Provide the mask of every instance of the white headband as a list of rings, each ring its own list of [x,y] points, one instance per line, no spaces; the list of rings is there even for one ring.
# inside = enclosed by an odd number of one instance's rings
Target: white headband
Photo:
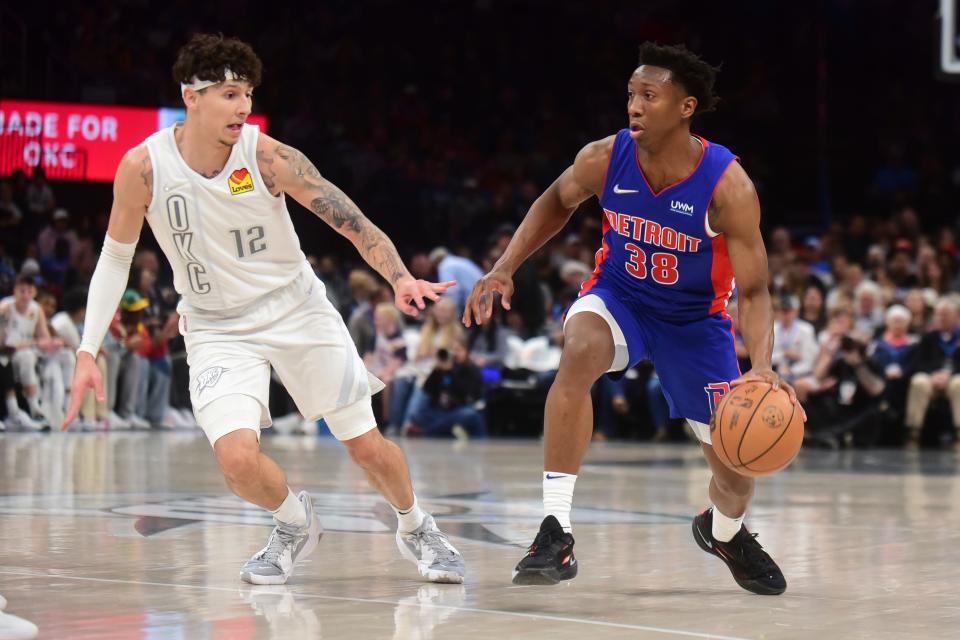
[[[189,83],[181,83],[181,94],[183,95],[186,89],[190,89],[194,91],[198,91],[223,82],[234,80],[241,80],[242,77],[233,72],[230,68],[224,68],[224,80],[199,80],[195,75]]]

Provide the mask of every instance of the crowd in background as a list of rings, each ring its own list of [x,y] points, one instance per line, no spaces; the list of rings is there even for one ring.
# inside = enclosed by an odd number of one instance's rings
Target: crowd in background
[[[907,205],[881,221],[856,215],[817,234],[798,235],[781,226],[767,232],[770,289],[775,311],[773,367],[797,389],[809,417],[808,440],[823,447],[938,444],[953,441],[960,430],[960,252],[954,225],[925,230],[919,212]],[[460,320],[469,290],[502,253],[516,229],[506,222],[484,239],[481,252],[456,254],[443,245],[404,257],[417,277],[459,282],[418,321],[398,313],[390,288],[367,268],[343,268],[335,254],[307,257],[331,301],[339,309],[368,368],[388,385],[375,401],[382,428],[395,435],[480,438],[492,435],[539,435],[544,396],[560,359],[563,314],[590,273],[600,234],[596,218],[583,214],[516,273],[512,309],[497,308],[489,324],[466,329]],[[0,222],[5,229],[30,228],[34,236],[16,248],[23,257],[15,260],[4,235],[0,247],[0,309],[3,419],[8,428],[39,429],[62,422],[84,317],[85,293],[98,250],[39,172],[28,180],[0,179]],[[169,267],[146,245],[135,256],[129,282],[98,359],[105,382],[105,400],[86,399],[77,425],[79,429],[182,428],[194,426],[189,400],[188,377]],[[655,371],[645,362],[618,380],[603,378],[595,387],[596,438],[683,439],[683,421],[671,420]],[[271,408],[283,431],[312,431],[277,383]],[[738,333],[737,347],[744,371],[750,367],[749,354]],[[737,300],[734,296],[727,310],[737,323]]]
[[[960,425],[960,375],[957,328],[959,162],[952,150],[960,122],[960,94],[930,74],[929,21],[925,4],[829,2],[772,7],[767,3],[697,4],[694,22],[673,3],[569,3],[560,10],[542,1],[437,3],[428,11],[411,11],[407,3],[385,0],[372,12],[357,3],[331,1],[303,11],[296,3],[272,6],[270,19],[250,20],[234,4],[93,0],[68,17],[40,2],[9,9],[25,24],[40,24],[24,44],[34,73],[17,72],[17,52],[0,47],[0,94],[11,97],[153,106],[180,106],[169,68],[176,50],[192,30],[219,30],[249,40],[265,62],[264,83],[255,91],[255,110],[270,115],[270,134],[301,149],[393,239],[415,276],[461,281],[420,323],[397,314],[388,287],[361,263],[350,245],[291,202],[294,222],[315,271],[345,320],[368,367],[389,384],[376,406],[385,429],[405,435],[538,435],[544,399],[561,347],[563,313],[592,269],[601,229],[597,203],[586,202],[561,234],[517,272],[512,310],[498,310],[489,326],[467,330],[457,321],[471,282],[495,262],[533,200],[567,166],[581,146],[624,126],[624,89],[640,41],[683,42],[723,68],[718,80],[719,110],[695,121],[693,130],[730,147],[741,157],[761,196],[777,325],[774,366],[797,387],[810,417],[809,438],[822,446],[940,444]],[[0,382],[6,400],[0,412],[9,429],[57,424],[70,383],[71,355],[82,323],[84,294],[105,232],[111,196],[109,185],[48,182],[39,170],[0,178],[0,291],[4,341]],[[99,360],[107,384],[105,403],[85,402],[81,428],[187,427],[193,424],[170,272],[146,228],[129,282]],[[605,378],[595,388],[597,438],[685,438],[681,421],[671,420],[655,371],[644,363],[618,381]],[[282,430],[311,429],[275,384],[271,411]],[[887,36],[865,25],[894,12],[902,18],[894,57]]]

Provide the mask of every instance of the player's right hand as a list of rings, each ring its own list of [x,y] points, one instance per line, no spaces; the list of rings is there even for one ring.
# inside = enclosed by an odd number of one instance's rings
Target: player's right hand
[[[500,293],[502,306],[508,311],[511,307],[510,303],[514,290],[511,276],[501,271],[493,270],[481,278],[475,285],[466,303],[462,320],[466,327],[471,327],[474,321],[479,326],[492,317],[494,293]]]
[[[77,362],[70,393],[70,400],[68,409],[61,427],[61,431],[65,431],[78,414],[84,398],[89,389],[93,388],[97,402],[105,402],[102,376],[94,358],[89,353],[81,352],[77,356]]]

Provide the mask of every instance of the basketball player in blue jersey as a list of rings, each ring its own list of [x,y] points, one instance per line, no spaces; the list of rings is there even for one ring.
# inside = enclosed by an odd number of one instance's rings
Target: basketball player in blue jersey
[[[115,177],[113,206],[103,248],[90,285],[84,331],[78,354],[69,410],[62,428],[68,427],[90,387],[103,399],[102,380],[94,360],[123,292],[141,228],[146,220],[173,269],[190,373],[191,400],[196,418],[209,440],[229,488],[241,498],[270,512],[277,523],[265,547],[244,564],[239,577],[252,584],[283,584],[317,545],[323,531],[308,492],[293,493],[280,466],[260,450],[260,429],[271,424],[268,393],[271,369],[279,376],[303,415],[312,420],[323,418],[374,487],[394,507],[398,518],[397,544],[403,556],[416,564],[421,575],[430,581],[461,583],[465,574],[464,560],[416,500],[403,452],[378,432],[370,399],[384,384],[367,373],[340,315],[326,298],[324,287],[306,261],[286,207],[286,193],[353,243],[360,255],[392,285],[399,310],[414,316],[455,282],[431,283],[411,277],[392,243],[341,190],[325,179],[302,153],[271,138],[246,121],[251,112],[253,88],[259,84],[262,63],[246,42],[200,33],[181,49],[173,69],[186,107],[186,120],[156,133],[124,155]]]
[[[503,307],[510,309],[513,273],[534,252],[563,228],[579,205],[595,194],[603,210],[603,243],[596,255],[596,267],[566,314],[561,362],[546,403],[543,496],[545,517],[533,544],[514,570],[514,584],[554,584],[577,575],[570,515],[574,485],[592,433],[591,387],[602,374],[620,375],[643,359],[653,360],[673,416],[689,420],[713,474],[708,490],[713,505],[694,519],[692,532],[699,547],[725,561],[739,586],[758,594],[781,594],[787,586],[781,570],[741,523],[754,489],[754,480],[735,473],[719,461],[710,444],[710,422],[715,406],[731,386],[758,379],[785,389],[796,403],[795,392],[772,370],[773,316],[767,285],[767,259],[759,227],[760,209],[754,185],[729,150],[690,133],[691,117],[714,108],[715,69],[683,47],[643,44],[639,65],[627,83],[628,129],[583,147],[574,161],[532,206],[500,260],[474,287],[462,318],[467,326],[490,320],[494,293],[501,294]],[[754,368],[744,375],[738,369],[732,324],[725,308],[736,278],[739,293],[740,327]]]

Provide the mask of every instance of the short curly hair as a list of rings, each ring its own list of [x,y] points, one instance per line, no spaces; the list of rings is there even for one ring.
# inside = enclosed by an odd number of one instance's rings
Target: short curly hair
[[[661,45],[648,41],[640,47],[639,65],[649,65],[663,68],[671,71],[671,79],[697,100],[696,114],[714,111],[719,99],[713,92],[716,76],[720,69],[711,65],[689,50],[683,45]]]
[[[254,87],[260,84],[262,73],[262,63],[249,44],[235,38],[226,38],[221,34],[209,34],[197,33],[179,51],[172,70],[174,80],[178,83],[189,83],[194,79],[212,81],[225,81],[225,69],[229,68],[233,72]]]

